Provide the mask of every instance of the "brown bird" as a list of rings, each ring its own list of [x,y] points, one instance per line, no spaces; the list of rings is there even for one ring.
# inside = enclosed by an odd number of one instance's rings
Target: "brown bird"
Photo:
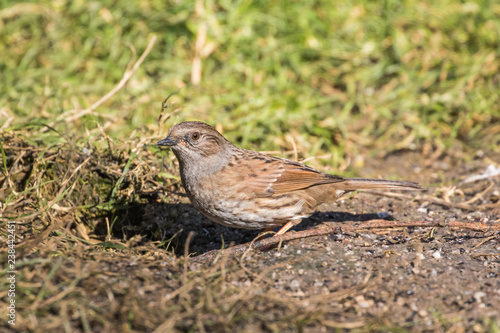
[[[181,180],[188,196],[194,206],[204,215],[211,220],[226,226],[251,229],[271,228],[284,225],[274,236],[282,235],[303,219],[311,215],[320,204],[333,202],[347,192],[362,189],[422,190],[421,186],[414,182],[385,180],[379,179],[349,178],[326,174],[300,163],[293,161],[239,148],[232,144],[211,126],[202,122],[190,121],[177,124],[171,128],[166,138],[158,142],[158,146],[170,146],[179,161]]]

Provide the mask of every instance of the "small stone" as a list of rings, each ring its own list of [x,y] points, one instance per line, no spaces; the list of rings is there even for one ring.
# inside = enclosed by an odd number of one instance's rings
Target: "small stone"
[[[428,315],[427,311],[422,309],[418,311],[418,315],[421,317],[427,317]]]
[[[441,249],[440,249],[436,251],[435,251],[432,256],[436,259],[441,259]]]
[[[421,207],[417,209],[417,212],[424,213],[422,214],[427,214],[429,210],[427,208]]]
[[[378,213],[377,214],[378,218],[385,218],[389,217],[389,214],[386,212],[380,212]]]
[[[364,296],[360,295],[360,296],[355,297],[357,304],[360,308],[370,308],[375,306],[374,301],[371,299],[365,299]]]
[[[473,326],[472,330],[473,328],[473,332],[478,333],[480,333],[485,332],[485,331],[482,326],[478,323],[477,323]]]
[[[486,296],[487,295],[483,292],[479,291],[480,292],[475,292],[474,295],[475,300],[479,303],[483,302],[482,301],[482,298]]]
[[[323,286],[325,284],[321,281],[315,281],[314,285],[313,285],[314,287],[319,288]]]

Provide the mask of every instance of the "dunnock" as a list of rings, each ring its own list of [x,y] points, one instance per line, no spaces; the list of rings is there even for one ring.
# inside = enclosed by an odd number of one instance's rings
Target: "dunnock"
[[[170,146],[179,161],[181,179],[186,192],[192,203],[200,212],[211,220],[226,226],[251,229],[268,228],[284,225],[274,236],[282,235],[302,219],[311,215],[320,204],[333,202],[347,192],[360,189],[381,189],[418,190],[423,189],[418,183],[377,179],[347,178],[323,173],[312,168],[297,162],[239,148],[235,146],[209,125],[201,122],[190,121],[177,124],[171,128],[166,138],[158,142],[157,146]]]

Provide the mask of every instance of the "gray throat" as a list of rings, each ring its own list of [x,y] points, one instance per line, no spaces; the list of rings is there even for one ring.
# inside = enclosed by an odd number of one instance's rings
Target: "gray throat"
[[[191,160],[193,157],[186,159],[181,158],[178,154],[174,152],[179,162],[181,178],[183,185],[190,192],[191,187],[203,180],[203,178],[210,176],[219,171],[227,165],[230,159],[231,154],[230,150],[225,150],[215,155],[209,156],[197,156],[198,161]]]

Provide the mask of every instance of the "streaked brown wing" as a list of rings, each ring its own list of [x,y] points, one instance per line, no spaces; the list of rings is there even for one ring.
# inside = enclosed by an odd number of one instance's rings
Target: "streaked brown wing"
[[[345,181],[342,177],[324,174],[310,167],[308,167],[297,162],[285,160],[283,161],[284,171],[274,184],[273,187],[274,193],[283,193],[307,188],[318,185],[324,184],[335,183]]]
[[[261,197],[276,195],[303,189],[322,184],[341,182],[346,179],[336,176],[327,175],[297,162],[258,154],[250,158],[251,163],[242,163],[232,171],[238,171],[241,181],[240,186],[245,190],[253,192],[256,196]],[[242,164],[248,166],[244,169]]]

